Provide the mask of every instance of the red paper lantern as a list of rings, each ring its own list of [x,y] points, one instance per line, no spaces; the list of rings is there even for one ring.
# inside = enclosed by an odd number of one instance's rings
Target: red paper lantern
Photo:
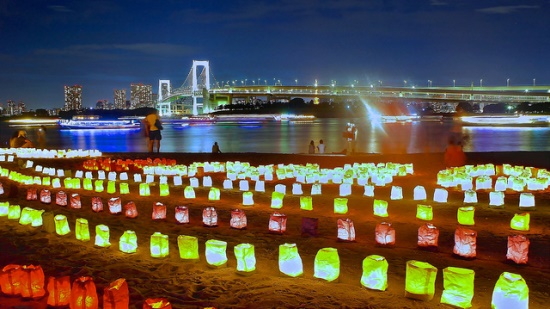
[[[247,224],[247,219],[246,215],[244,211],[239,209],[235,209],[231,211],[231,215],[230,224],[231,228],[238,229],[242,229],[246,228]]]
[[[120,197],[117,197],[109,199],[108,204],[110,213],[113,214],[118,214],[122,212],[122,208],[121,201]]]
[[[43,271],[41,266],[25,265],[21,267],[22,272],[21,277],[21,297],[26,298],[38,299],[44,296],[46,292],[44,288],[45,279]]]
[[[124,212],[126,217],[129,218],[136,218],[138,215],[137,207],[133,201],[130,201],[124,205]]]
[[[355,241],[355,230],[354,225],[352,220],[348,219],[343,220],[338,218],[337,222],[338,230],[338,240],[343,241]]]
[[[203,211],[203,223],[204,225],[209,227],[213,227],[217,226],[218,219],[217,214],[217,213],[214,207],[206,207]]]
[[[104,289],[103,300],[103,309],[127,309],[129,305],[129,291],[127,282],[124,278],[120,278],[111,283],[109,286]]]
[[[48,204],[52,203],[51,202],[51,192],[47,189],[42,189],[40,192],[40,199],[41,203]]]
[[[103,211],[103,205],[102,201],[100,197],[95,196],[93,197],[92,198],[92,210],[95,212],[99,212]]]
[[[56,194],[56,204],[60,206],[67,206],[67,196],[65,192],[63,191],[58,191]]]
[[[391,223],[383,222],[378,224],[377,223],[375,230],[375,239],[377,243],[377,244],[385,246],[391,246],[395,245],[395,241],[396,237],[395,229],[391,226]]]
[[[458,227],[455,232],[455,244],[453,249],[453,253],[460,256],[467,258],[476,258],[476,246],[477,232],[473,230],[461,227]]]
[[[163,298],[148,298],[150,299],[146,299],[143,305],[143,309],[172,309],[172,307],[170,303],[167,299]]]
[[[270,214],[269,228],[269,232],[280,234],[283,234],[286,230],[286,226],[287,216],[283,214],[276,212],[271,215]]]
[[[75,194],[71,194],[70,201],[70,207],[74,209],[80,209],[81,207],[81,202],[80,195],[77,193],[73,193]]]
[[[153,204],[152,220],[165,220],[166,218],[166,211],[167,213],[166,207],[163,203],[157,202]]]
[[[71,290],[70,305],[70,309],[98,309],[98,298],[95,284],[92,278],[87,276],[83,276],[78,278],[73,282]]]
[[[16,296],[21,294],[21,282],[22,270],[20,265],[10,264],[5,266],[0,274],[0,286],[2,291],[5,295],[12,296]]]
[[[508,248],[506,256],[508,260],[512,260],[517,264],[527,264],[528,260],[528,254],[530,242],[526,236],[522,235],[512,235],[508,237]]]
[[[33,201],[38,199],[37,196],[37,189],[35,188],[29,188],[27,189],[27,193],[26,200],[29,201]]]
[[[69,304],[71,293],[71,285],[69,276],[63,276],[61,277],[48,277],[47,285],[48,297],[47,301],[47,305],[54,307],[63,306],[68,306]]]
[[[430,223],[427,223],[423,225],[418,229],[418,239],[417,244],[419,247],[428,248],[434,248],[438,247],[438,243],[439,231],[437,227]]]
[[[189,212],[187,207],[185,206],[176,206],[175,211],[175,218],[177,223],[180,224],[185,224],[189,223]]]

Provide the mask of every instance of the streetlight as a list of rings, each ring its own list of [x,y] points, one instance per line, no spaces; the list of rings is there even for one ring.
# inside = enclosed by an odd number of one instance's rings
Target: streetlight
[[[537,79],[533,78],[533,86],[536,86],[536,80]]]
[[[404,81],[404,87],[408,86],[407,85],[407,81],[405,79]]]
[[[509,87],[509,84],[510,80],[508,77],[507,82],[507,87]]]
[[[247,79],[245,79],[245,82],[244,84],[246,87],[247,83]]]
[[[295,79],[296,87],[298,84],[298,79]]]
[[[453,79],[453,87],[456,87],[456,80]]]
[[[484,79],[480,79],[480,87],[484,86],[482,85],[483,81],[483,80]]]
[[[428,80],[428,87],[431,87],[432,85],[432,81],[430,80]]]

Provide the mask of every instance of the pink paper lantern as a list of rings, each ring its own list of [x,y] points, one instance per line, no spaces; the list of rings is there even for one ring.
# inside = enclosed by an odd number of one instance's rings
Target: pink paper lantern
[[[137,207],[133,201],[130,201],[124,205],[124,212],[126,217],[129,218],[136,218],[138,215]]]
[[[92,198],[92,210],[95,212],[99,212],[103,211],[103,203],[100,197],[96,196],[95,196],[93,197]]]
[[[476,258],[476,246],[477,232],[473,230],[466,228],[462,227],[458,227],[455,232],[455,244],[453,249],[453,253],[462,257],[469,258]]]
[[[185,224],[189,223],[189,212],[187,207],[185,206],[176,206],[175,211],[175,218],[177,223],[180,224]]]
[[[206,207],[203,211],[203,224],[208,227],[214,227],[218,225],[218,218],[217,213],[214,207]]]
[[[35,188],[29,188],[27,189],[27,193],[26,200],[29,201],[33,201],[38,199],[37,194],[37,189]]]
[[[231,211],[231,215],[230,224],[231,228],[238,229],[245,229],[247,225],[247,219],[246,215],[244,211],[239,209],[235,209]]]
[[[423,225],[418,229],[418,239],[417,244],[419,247],[426,248],[430,248],[430,247],[434,248],[438,247],[438,243],[439,231],[437,227],[430,223],[427,223]]]
[[[113,198],[109,199],[108,204],[110,213],[113,214],[120,214],[122,211],[121,199],[118,197]]]
[[[44,204],[50,204],[51,202],[51,192],[47,189],[42,189],[40,192],[40,202]]]
[[[65,192],[63,191],[58,191],[56,194],[56,204],[60,206],[67,206],[67,196]]]
[[[155,202],[153,205],[152,218],[154,220],[165,220],[167,211],[166,207],[163,203],[159,202]]]
[[[337,222],[338,230],[338,240],[343,241],[355,241],[355,230],[354,225],[352,220],[348,219],[343,220],[338,218]]]
[[[391,223],[383,222],[378,224],[377,223],[375,230],[375,239],[377,244],[384,246],[391,246],[395,245],[396,235],[395,230],[391,225]]]
[[[72,193],[70,199],[70,207],[73,209],[80,209],[81,207],[81,202],[80,195],[77,193]]]
[[[527,264],[528,260],[528,254],[530,242],[526,236],[522,235],[509,235],[508,238],[508,248],[506,258],[513,261],[517,264]]]
[[[286,226],[287,216],[283,214],[276,212],[270,215],[269,226],[269,232],[279,234],[283,234],[286,230]]]

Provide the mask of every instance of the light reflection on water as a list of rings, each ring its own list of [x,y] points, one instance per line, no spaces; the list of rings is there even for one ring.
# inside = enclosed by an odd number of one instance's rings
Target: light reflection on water
[[[284,122],[280,123],[262,123],[199,125],[184,126],[173,124],[166,124],[162,134],[161,152],[210,152],[212,144],[217,140],[223,152],[303,153],[307,153],[308,145],[311,139],[317,145],[320,139],[324,140],[327,153],[339,152],[346,148],[347,144],[342,135],[347,123],[351,121],[357,124],[358,129],[357,152],[376,153],[406,153],[443,152],[450,132],[457,129],[453,123],[434,121],[420,121],[401,123],[370,123],[357,119],[317,119],[313,122],[299,123]],[[469,138],[464,147],[466,151],[475,152],[510,151],[550,151],[550,127],[463,127],[458,129]],[[69,149],[97,149],[103,152],[147,152],[146,139],[140,130],[60,130],[51,126],[47,131],[47,143],[49,148]],[[5,145],[13,131],[18,129],[8,127],[6,123],[0,123],[0,141]],[[30,140],[36,141],[36,129],[26,128]]]

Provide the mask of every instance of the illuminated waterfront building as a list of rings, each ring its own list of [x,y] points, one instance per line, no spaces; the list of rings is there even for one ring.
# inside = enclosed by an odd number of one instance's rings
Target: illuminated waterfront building
[[[131,107],[132,109],[144,107],[152,107],[154,106],[153,102],[152,85],[145,85],[140,83],[138,84],[131,84],[130,95]]]
[[[78,85],[73,85],[75,86],[64,86],[65,103],[64,110],[78,110],[82,109],[82,86]]]
[[[114,108],[117,109],[125,109],[127,108],[126,103],[126,89],[115,89],[114,92]]]

